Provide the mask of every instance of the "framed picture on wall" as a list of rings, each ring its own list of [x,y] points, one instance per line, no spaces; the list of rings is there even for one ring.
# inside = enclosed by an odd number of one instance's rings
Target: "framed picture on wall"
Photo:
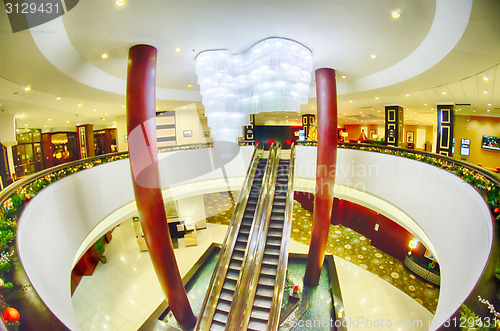
[[[184,130],[183,133],[183,137],[192,137],[192,130]]]
[[[406,142],[409,143],[414,143],[414,132],[412,131],[407,131],[406,134]]]

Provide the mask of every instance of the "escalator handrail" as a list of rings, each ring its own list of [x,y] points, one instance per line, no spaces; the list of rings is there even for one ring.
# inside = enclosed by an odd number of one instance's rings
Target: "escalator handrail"
[[[252,238],[252,247],[249,246],[247,257],[245,261],[245,266],[242,266],[241,289],[237,300],[233,300],[232,308],[228,320],[231,326],[228,330],[245,330],[247,329],[253,305],[253,298],[255,297],[264,251],[264,247],[267,235],[273,200],[279,162],[279,153],[281,148],[278,142],[274,147],[273,154],[270,153],[268,164],[270,170],[266,190],[262,189],[260,197],[263,201],[258,215],[256,212],[256,217],[259,222],[255,224],[257,231]]]
[[[254,216],[254,220],[249,235],[248,244],[246,248],[244,260],[241,267],[240,277],[236,285],[235,292],[228,317],[228,321],[226,326],[226,330],[240,330],[241,319],[243,310],[246,308],[245,304],[248,298],[247,295],[250,280],[251,270],[255,269],[255,255],[259,248],[258,241],[261,236],[264,221],[262,216],[267,212],[269,196],[269,191],[273,188],[272,181],[274,174],[275,165],[278,153],[279,143],[273,143],[269,152],[269,156],[256,209]]]
[[[250,191],[259,161],[262,158],[264,151],[263,145],[255,146],[251,161],[247,171],[243,185],[239,195],[238,202],[235,207],[221,250],[218,257],[216,265],[209,284],[208,289],[203,302],[195,329],[198,330],[209,330],[217,305],[219,297],[229,265],[230,260],[234,248],[241,224],[243,216],[249,197]]]
[[[281,306],[284,293],[284,288],[286,277],[286,273],[288,261],[288,253],[293,212],[294,191],[293,187],[294,181],[295,148],[296,146],[292,143],[290,154],[290,158],[288,178],[287,189],[287,196],[283,229],[281,245],[277,271],[272,303],[269,316],[267,331],[273,331],[278,330],[280,317]]]

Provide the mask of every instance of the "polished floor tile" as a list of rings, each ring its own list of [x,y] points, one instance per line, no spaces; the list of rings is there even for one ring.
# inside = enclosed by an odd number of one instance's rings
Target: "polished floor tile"
[[[156,278],[148,253],[141,253],[137,244],[131,221],[126,221],[113,231],[113,239],[106,249],[107,264],[98,264],[93,276],[83,278],[73,297],[73,306],[82,330],[137,330],[164,299],[163,294]],[[380,278],[361,268],[336,256],[335,258],[347,319],[350,323],[348,330],[426,330],[432,314],[408,296]],[[181,274],[184,275],[213,242],[219,243],[223,241],[227,229],[226,225],[208,224],[206,229],[198,231],[198,246],[185,247],[181,239],[180,246],[175,252]],[[308,246],[291,240],[290,252],[307,253]],[[413,321],[420,320],[424,322],[423,326],[419,327]],[[386,327],[389,319],[393,325]],[[378,326],[382,320],[386,323],[382,326]],[[402,326],[397,325],[399,320]]]

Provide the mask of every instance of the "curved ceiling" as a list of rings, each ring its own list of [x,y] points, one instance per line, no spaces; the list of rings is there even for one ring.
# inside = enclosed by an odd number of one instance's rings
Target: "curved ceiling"
[[[258,41],[274,35],[297,40],[312,50],[314,67],[332,67],[338,72],[339,112],[346,118],[364,113],[374,121],[384,104],[402,104],[414,116],[423,115],[431,121],[430,106],[441,102],[470,103],[486,115],[496,115],[495,104],[499,99],[500,89],[492,89],[498,84],[494,78],[500,62],[499,27],[494,12],[498,12],[500,6],[496,0],[427,0],[423,1],[395,0],[371,1],[322,0],[312,1],[292,0],[235,2],[228,0],[161,1],[157,0],[137,1],[128,0],[124,7],[117,7],[112,0],[82,1],[71,11],[59,18],[27,31],[11,33],[5,12],[0,14],[0,43],[6,51],[0,54],[0,77],[6,82],[0,86],[0,107],[11,113],[29,115],[34,107],[40,120],[31,121],[30,127],[41,127],[48,112],[61,111],[65,123],[75,124],[74,113],[83,120],[101,119],[105,111],[109,118],[124,114],[123,108],[128,49],[135,44],[148,43],[158,48],[157,96],[159,108],[170,109],[192,101],[201,101],[195,73],[194,58],[202,50],[224,48],[238,53]],[[36,106],[23,90],[12,97],[13,83],[19,89],[27,85],[40,94]],[[483,98],[480,77],[491,70],[490,94]],[[314,111],[314,98],[304,107],[303,111]],[[402,14],[398,20],[390,16],[396,9]],[[10,91],[2,90],[2,85],[10,85]],[[53,102],[56,96],[62,97],[62,102]],[[450,91],[446,96],[441,93],[442,88]],[[103,53],[110,55],[107,59],[100,58]],[[476,84],[472,84],[470,77],[475,77]],[[17,122],[28,121],[25,116]],[[314,97],[314,83],[310,96]]]

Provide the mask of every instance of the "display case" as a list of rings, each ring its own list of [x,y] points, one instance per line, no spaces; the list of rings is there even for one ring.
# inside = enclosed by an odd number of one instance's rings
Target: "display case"
[[[41,130],[37,129],[28,129],[20,130],[16,130],[18,144],[12,147],[13,158],[14,162],[15,174],[17,178],[23,177],[39,171],[44,168],[42,157],[41,136]]]

